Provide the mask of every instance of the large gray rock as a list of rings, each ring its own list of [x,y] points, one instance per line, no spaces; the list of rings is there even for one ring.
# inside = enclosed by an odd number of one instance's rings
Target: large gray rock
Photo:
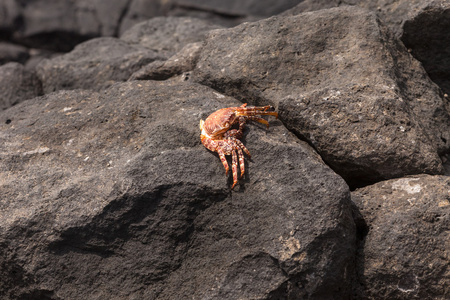
[[[30,99],[42,94],[42,91],[40,83],[36,75],[31,72],[26,70],[23,65],[13,62],[0,66],[0,110],[6,109],[25,100]]]
[[[221,27],[199,20],[190,18],[160,17],[137,25],[124,33],[121,39],[113,38],[98,38],[90,40],[79,45],[72,51],[64,55],[41,61],[36,67],[37,74],[42,82],[44,93],[65,89],[86,89],[101,90],[118,81],[127,81],[131,75],[150,63],[154,62],[158,66],[162,66],[166,60],[173,56],[185,46],[191,43],[200,42],[205,38],[207,31]],[[164,74],[155,79],[167,78],[192,68],[199,54],[193,55],[188,50],[187,53],[181,53],[175,62],[169,61],[162,70],[154,70],[153,73]],[[191,56],[195,57],[192,61],[188,62]],[[144,70],[140,73],[148,73]]]
[[[252,160],[246,159],[247,175],[234,190],[230,190],[231,178],[226,178],[219,158],[200,144],[198,122],[219,108],[238,105],[238,101],[220,94],[206,87],[178,79],[168,82],[138,81],[116,84],[100,93],[82,90],[57,92],[19,104],[0,114],[0,191],[0,293],[9,299],[43,298],[50,299],[201,299],[299,299],[350,298],[355,248],[355,228],[351,217],[350,194],[346,183],[327,167],[310,147],[287,131],[279,121],[271,120],[271,128],[251,124],[246,128],[244,142],[252,154]]]
[[[182,49],[174,55],[165,61],[156,61],[149,64],[134,73],[130,76],[129,80],[163,80],[179,75],[183,73],[188,72],[194,69],[196,64],[199,57],[202,44],[201,42],[187,44],[187,45]]]
[[[168,52],[172,55],[179,51],[188,44],[203,41],[209,31],[223,27],[199,19],[184,17],[157,17],[144,22],[142,22],[134,26],[122,34],[120,38],[124,41],[132,45],[139,45],[155,51]]]
[[[450,271],[450,177],[422,175],[391,180],[379,183],[354,191],[352,197],[367,224],[368,232],[364,239],[357,259],[358,281],[355,291],[358,299],[449,299]]]
[[[439,89],[429,78],[421,66],[396,39],[392,38],[373,13],[353,7],[344,7],[285,17],[274,17],[253,23],[246,23],[231,29],[213,31],[206,40],[194,73],[195,80],[245,102],[258,103],[270,103],[279,108],[280,118],[288,128],[312,145],[329,165],[354,187],[384,179],[419,173],[438,174],[444,172],[440,155],[450,150],[450,118]]]
[[[74,50],[69,53],[50,59],[43,59],[36,67],[36,71],[38,76],[42,83],[44,92],[49,93],[55,91],[64,89],[68,90],[73,89],[87,89],[100,90],[105,88],[118,81],[125,81],[129,78],[131,74],[152,61],[165,59],[166,55],[147,49],[137,45],[131,45],[126,42],[116,38],[96,38],[78,45]]]
[[[419,10],[409,19],[405,22],[403,31],[402,40],[409,49],[414,57],[421,61],[430,78],[442,88],[444,92],[450,95],[450,62],[448,58],[450,57],[450,49],[448,46],[450,43],[450,1],[438,0],[440,1],[432,1],[430,4]],[[450,96],[447,99],[450,107]]]
[[[13,40],[21,44],[25,44],[31,47],[40,48],[56,51],[69,51],[77,44],[92,37],[117,35],[122,17],[127,8],[129,0],[114,0],[110,1],[94,0],[63,1],[55,0],[17,1],[10,0],[2,0],[0,3],[0,29]]]
[[[447,0],[394,0],[396,1],[388,0],[304,0],[294,7],[281,13],[283,16],[294,15],[306,12],[343,6],[353,6],[369,10],[377,14],[377,15],[382,21],[396,36],[400,36],[403,30],[403,23],[413,17],[417,12],[431,3],[439,1],[443,2]]]
[[[234,26],[245,21],[255,20],[270,16],[281,12],[294,6],[302,0],[230,0],[226,1],[216,0],[160,0],[156,1],[136,0],[132,0],[130,3],[121,23],[121,33],[134,25],[143,21],[159,16],[183,16],[200,18],[206,20],[229,27]]]

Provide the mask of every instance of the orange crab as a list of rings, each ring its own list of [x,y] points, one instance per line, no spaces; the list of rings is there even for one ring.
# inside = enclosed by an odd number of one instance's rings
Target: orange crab
[[[232,155],[232,165],[233,183],[232,190],[238,181],[237,160],[239,160],[240,169],[241,173],[240,177],[244,176],[245,170],[243,150],[251,158],[250,152],[239,139],[242,137],[244,127],[247,120],[255,121],[264,124],[269,127],[268,121],[260,117],[263,115],[271,115],[278,118],[278,113],[272,110],[272,106],[254,107],[247,107],[246,103],[239,107],[232,107],[220,109],[213,113],[204,121],[200,120],[201,138],[202,144],[208,149],[219,154],[219,156],[225,169],[226,175],[228,174],[229,168],[225,155]],[[238,123],[240,129],[231,129],[231,127]]]

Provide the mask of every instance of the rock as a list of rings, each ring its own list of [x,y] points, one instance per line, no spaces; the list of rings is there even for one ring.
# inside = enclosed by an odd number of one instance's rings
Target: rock
[[[0,66],[0,110],[6,109],[25,100],[30,99],[42,94],[41,86],[39,81],[35,74],[24,69],[24,66],[18,63],[11,62],[7,64]]]
[[[405,21],[410,19],[416,12],[434,0],[398,0],[394,1],[378,0],[362,0],[357,1],[353,0],[305,0],[294,7],[281,13],[280,15],[287,16],[295,15],[306,12],[343,6],[353,6],[369,10],[377,14],[377,15],[388,28],[394,33],[396,37],[400,36],[403,30],[403,25]],[[438,0],[442,2],[446,0]]]
[[[165,61],[157,61],[153,62],[136,72],[132,74],[129,80],[165,80],[175,76],[193,70],[198,59],[201,49],[202,43],[198,42],[199,43],[192,43],[188,44],[176,54],[167,60]]]
[[[290,130],[313,146],[327,163],[353,187],[360,186],[385,179],[420,173],[440,174],[444,171],[439,155],[448,152],[450,148],[450,118],[439,89],[427,76],[420,63],[410,56],[404,47],[385,30],[373,13],[353,7],[343,7],[286,17],[274,17],[253,23],[246,23],[231,29],[213,31],[206,40],[193,75],[195,81],[209,86],[223,93],[253,104],[270,103],[279,108],[280,118]]]
[[[0,65],[5,64],[9,62],[18,62],[23,63],[29,58],[29,54],[28,49],[22,46],[14,44],[2,42],[0,42]]]
[[[39,48],[54,51],[61,51],[66,52],[72,50],[75,46],[81,42],[94,37],[103,36],[110,36],[117,35],[122,17],[127,8],[128,0],[115,0],[106,2],[99,0],[60,1],[56,0],[46,0],[24,1],[19,2],[7,0],[0,3],[0,11],[3,11],[4,20],[0,20],[0,30],[3,29],[6,35],[11,39],[17,43],[23,44],[33,48]]]
[[[228,27],[235,26],[245,21],[252,21],[273,15],[292,7],[302,0],[277,0],[279,1],[269,0],[260,1],[252,0],[234,0],[224,1],[216,0],[212,1],[198,0],[184,0],[156,1],[134,0],[131,1],[127,11],[124,16],[121,27],[121,33],[134,25],[143,21],[159,16],[174,16],[195,17]]]
[[[130,45],[124,41],[116,38],[96,38],[78,45],[73,51],[64,55],[51,59],[43,59],[36,67],[36,71],[39,78],[42,82],[44,92],[47,93],[63,89],[88,89],[99,90],[103,89],[117,81],[126,81],[132,74],[143,66],[153,61],[164,59],[166,56],[144,48],[137,45]]]
[[[90,40],[79,45],[70,53],[51,59],[45,59],[36,66],[37,73],[43,85],[44,92],[48,93],[63,89],[86,89],[101,90],[115,82],[128,80],[131,75],[139,70],[144,66],[155,61],[150,67],[141,71],[143,75],[135,74],[132,78],[147,78],[164,79],[188,70],[192,68],[198,56],[198,49],[200,45],[192,45],[176,56],[175,54],[189,44],[202,41],[208,31],[219,27],[200,20],[188,18],[165,18],[161,17],[137,25],[124,33],[121,39],[111,38],[99,38]],[[159,61],[164,61],[174,56],[167,64]],[[153,71],[154,75],[145,75]]]
[[[450,2],[442,0],[440,1],[433,1],[427,6],[420,10],[412,17],[406,21],[403,27],[404,29],[402,39],[405,45],[411,52],[414,57],[421,61],[430,78],[439,85],[446,94],[450,95],[450,63],[448,59],[450,55],[450,50],[448,46],[450,42],[450,33],[448,29],[450,26]],[[446,102],[450,103],[449,97]]]
[[[168,81],[134,81],[115,84],[101,93],[87,90],[61,91],[22,103],[0,113],[0,175],[0,276],[7,279],[0,284],[0,293],[11,299],[37,298],[58,299],[184,299],[188,298],[227,299],[241,297],[249,299],[349,298],[355,248],[355,228],[351,217],[350,194],[346,183],[327,167],[310,147],[288,132],[279,121],[271,120],[271,128],[249,123],[243,140],[252,154],[252,159],[246,159],[247,175],[234,190],[230,190],[231,178],[225,177],[223,167],[217,155],[210,152],[200,143],[198,122],[219,108],[238,105],[238,101],[203,86],[179,79]]]
[[[119,35],[122,35],[124,32],[133,27],[137,24],[144,22],[156,17],[161,16],[167,15],[167,13],[170,8],[172,1],[164,0],[151,1],[143,0],[132,0],[128,2],[127,8],[124,12],[120,25]]]
[[[150,49],[155,51],[168,52],[173,55],[179,51],[188,44],[203,41],[205,38],[208,32],[214,29],[222,28],[221,26],[206,22],[202,20],[184,17],[158,17],[147,21],[139,23],[122,34],[120,39],[132,45],[136,44]]]
[[[17,30],[21,12],[21,9],[18,1],[12,0],[2,0],[0,3],[0,15],[2,16],[0,19],[0,31],[4,38],[9,38],[15,30]]]
[[[363,242],[357,259],[358,279],[357,299],[448,299],[449,294],[450,278],[449,268],[450,258],[450,177],[446,176],[437,176],[422,175],[385,181],[352,192],[352,198],[358,207],[368,226],[368,232]]]

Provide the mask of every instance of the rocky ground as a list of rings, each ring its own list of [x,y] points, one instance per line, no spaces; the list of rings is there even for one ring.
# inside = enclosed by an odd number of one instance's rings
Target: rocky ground
[[[386,1],[206,1],[184,0],[154,1],[129,0],[105,1],[25,1],[0,0],[0,9],[0,283],[1,299],[413,299],[448,299],[450,295],[450,59],[450,3],[444,0]],[[199,121],[220,108],[241,105],[272,105],[279,113],[279,119],[270,118],[270,128],[249,123],[242,140],[253,155],[245,160],[246,175],[233,190],[217,154],[207,150],[200,142]]]

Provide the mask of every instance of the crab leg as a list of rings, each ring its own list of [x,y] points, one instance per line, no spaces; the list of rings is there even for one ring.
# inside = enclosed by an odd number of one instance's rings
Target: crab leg
[[[219,155],[221,161],[225,169],[226,175],[228,174],[229,168],[225,155],[224,151],[220,148],[217,148],[217,152]]]
[[[237,157],[236,152],[233,148],[232,153],[232,168],[233,180],[233,184],[231,188],[232,190],[236,184],[238,180],[237,175]]]
[[[265,115],[271,115],[276,117],[277,119],[278,117],[278,113],[274,111],[269,111],[267,110],[271,108],[271,106],[257,107],[241,107],[243,106],[239,107],[236,113],[241,116],[246,116]]]
[[[263,124],[267,126],[268,129],[269,126],[269,122],[266,120],[257,116],[247,116],[248,120],[255,121]]]
[[[241,148],[249,157],[250,159],[251,157],[251,155],[249,151],[241,141],[236,139],[235,142],[239,148]]]
[[[245,166],[243,153],[241,149],[241,148],[238,147],[237,149],[239,161],[241,174],[240,177],[241,178],[242,178],[245,172]]]

